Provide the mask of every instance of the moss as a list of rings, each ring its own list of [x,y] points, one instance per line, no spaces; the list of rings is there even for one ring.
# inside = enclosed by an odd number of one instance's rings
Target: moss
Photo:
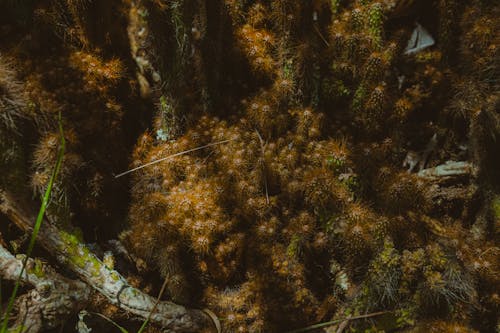
[[[84,245],[78,235],[64,231],[60,231],[60,236],[64,243],[59,251],[61,251],[67,254],[67,257],[70,263],[81,269],[89,270],[93,277],[99,277],[102,265],[92,252]]]
[[[163,94],[159,99],[159,103],[158,110],[159,111],[158,118],[158,123],[156,133],[156,139],[159,141],[167,141],[171,139],[175,136],[175,132],[178,125],[177,122],[174,109],[173,101],[169,101]]]
[[[120,276],[114,271],[112,272],[111,273],[111,278],[115,281],[116,281],[120,280]]]
[[[49,177],[59,137],[50,119],[61,110],[69,149],[50,206],[49,219],[75,223],[83,230],[60,234],[71,263],[98,278],[103,266],[83,244],[81,234],[96,235],[98,240],[114,238],[114,230],[121,229],[127,204],[129,224],[123,238],[127,248],[149,274],[157,274],[166,279],[170,299],[195,306],[208,304],[223,319],[224,332],[280,332],[351,313],[404,308],[386,321],[405,327],[440,318],[442,327],[453,327],[454,320],[467,321],[489,332],[499,304],[493,287],[498,284],[495,233],[488,219],[499,220],[500,200],[494,197],[487,212],[450,207],[479,207],[486,195],[462,195],[469,183],[483,189],[474,175],[433,184],[402,167],[405,155],[422,157],[429,137],[438,132],[438,143],[421,167],[441,165],[446,160],[466,160],[471,154],[480,168],[494,174],[496,125],[497,43],[494,31],[497,6],[493,1],[398,1],[359,0],[355,1],[226,0],[222,1],[110,1],[45,1],[36,4],[32,23],[3,27],[1,53],[13,57],[13,71],[0,63],[0,157],[1,185],[23,189],[27,178],[36,194],[42,192]],[[408,57],[402,54],[412,30],[412,20],[433,8],[437,10],[422,22],[439,41],[432,48]],[[177,153],[220,141],[224,142],[164,160],[131,174],[128,184],[110,180],[108,176],[119,170],[136,167]],[[352,321],[352,330],[379,330],[386,326],[374,321]],[[437,192],[450,196],[451,205],[436,205],[432,196]],[[33,130],[25,134],[21,116],[33,121]],[[41,49],[40,40],[50,41],[50,53]],[[468,154],[460,148],[461,142],[470,142]],[[473,307],[480,298],[481,308]]]
[[[8,328],[8,333],[22,333],[26,332],[29,328],[23,325],[20,325],[13,328],[9,329]]]
[[[414,308],[402,308],[398,310],[397,310],[395,314],[396,316],[396,321],[397,327],[402,328],[409,326],[414,326],[416,322],[416,312]]]
[[[82,248],[81,248],[75,253],[71,253],[68,257],[71,263],[77,267],[81,269],[85,269],[87,265],[88,261],[88,259],[86,251]]]
[[[71,233],[63,231],[61,231],[61,235],[60,233],[61,238],[67,247],[71,250],[78,246],[80,243],[81,245],[81,239],[75,233]]]
[[[345,169],[345,162],[341,157],[333,156],[333,155],[327,157],[326,162],[327,166],[332,169],[335,173],[339,173]]]
[[[34,264],[31,268],[27,268],[28,275],[29,274],[33,274],[37,277],[39,278],[43,278],[45,275],[44,269],[44,265],[42,261],[40,259],[36,258],[35,260],[34,258]]]
[[[384,16],[382,4],[380,2],[376,2],[371,4],[368,12],[368,19],[367,17],[368,25],[368,31],[372,36],[374,40],[375,45],[380,48],[382,44],[383,35],[383,31]]]
[[[354,112],[359,112],[361,111],[364,104],[368,95],[367,87],[363,84],[361,84],[355,91],[352,103],[352,108]]]
[[[26,162],[25,149],[22,136],[19,130],[24,126],[23,118],[28,114],[27,99],[23,86],[16,78],[16,72],[8,61],[2,56],[0,59],[0,171],[3,175],[0,180],[0,186],[16,193],[20,193],[24,187],[23,183],[26,172]]]
[[[372,262],[369,272],[370,276],[368,280],[367,287],[365,291],[368,303],[364,306],[368,308],[376,308],[382,306],[391,306],[399,299],[399,288],[401,274],[400,265],[401,257],[395,248],[391,240],[386,239],[382,250]]]
[[[330,7],[333,18],[334,17],[337,15],[339,8],[340,4],[340,0],[330,0]]]
[[[415,59],[417,63],[427,64],[434,63],[438,63],[441,61],[442,55],[440,51],[422,51],[424,52],[420,52],[415,55]]]
[[[300,256],[301,252],[301,243],[302,241],[299,235],[293,235],[289,245],[287,249],[287,254],[292,258],[296,258]]]
[[[494,197],[491,202],[491,207],[494,219],[497,221],[500,221],[500,195],[499,197],[498,195]]]
[[[345,85],[344,81],[338,79],[333,81],[326,79],[322,82],[321,89],[322,87],[322,96],[329,99],[336,100],[340,99],[345,98],[351,95],[351,90]]]

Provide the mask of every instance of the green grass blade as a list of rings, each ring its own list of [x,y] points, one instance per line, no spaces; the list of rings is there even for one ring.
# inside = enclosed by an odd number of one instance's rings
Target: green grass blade
[[[142,324],[139,330],[138,329],[138,333],[142,333],[148,324],[149,322],[149,318],[147,318]]]
[[[59,147],[56,164],[43,197],[34,228],[33,229],[26,256],[23,261],[21,272],[15,284],[14,289],[10,297],[4,316],[1,328],[0,333],[7,333],[7,329],[9,317],[14,305],[14,303],[26,265],[34,247],[36,239],[42,223],[45,212],[49,202],[53,185],[56,179],[61,167],[65,149],[65,142],[63,129],[62,125],[61,114],[59,114],[60,147]]]
[[[141,333],[144,331],[150,320],[152,315],[155,311],[157,307],[166,288],[168,280],[166,277],[165,279],[159,293],[155,303],[152,309],[148,315],[148,316],[144,321],[137,333]]]
[[[129,333],[125,328],[121,326],[117,323],[111,319],[99,313],[94,312],[91,314],[94,314],[104,319],[109,322],[120,330],[121,333]]]

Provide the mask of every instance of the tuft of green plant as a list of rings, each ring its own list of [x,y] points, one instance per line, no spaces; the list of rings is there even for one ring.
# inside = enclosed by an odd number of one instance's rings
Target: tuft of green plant
[[[370,276],[368,280],[368,290],[370,302],[372,307],[391,305],[395,303],[399,296],[398,294],[401,272],[400,265],[401,257],[395,248],[393,243],[390,239],[386,239],[382,250],[376,258],[372,262],[370,269]]]

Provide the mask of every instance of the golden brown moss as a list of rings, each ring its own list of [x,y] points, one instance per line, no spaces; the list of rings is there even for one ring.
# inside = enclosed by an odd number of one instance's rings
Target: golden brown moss
[[[373,1],[191,1],[68,1],[29,3],[22,16],[34,21],[0,29],[7,42],[0,51],[12,54],[23,85],[15,83],[12,73],[0,65],[0,84],[2,156],[12,151],[2,138],[13,133],[12,120],[21,114],[16,105],[30,106],[24,111],[35,119],[36,130],[26,144],[32,167],[27,177],[38,195],[44,191],[53,164],[58,141],[56,115],[61,111],[68,148],[49,215],[82,223],[87,237],[114,228],[104,224],[110,216],[122,223],[115,204],[125,210],[128,201],[109,199],[128,189],[117,186],[111,175],[126,168],[128,130],[141,127],[142,114],[152,114],[151,127],[138,137],[129,159],[132,168],[197,147],[226,140],[211,147],[173,157],[137,171],[132,177],[127,230],[122,237],[146,280],[157,271],[166,279],[169,299],[212,308],[222,320],[225,332],[278,332],[353,313],[396,309],[393,327],[417,324],[415,329],[426,329],[431,316],[440,318],[435,327],[460,330],[465,327],[493,328],[498,314],[498,216],[490,206],[491,193],[498,193],[498,84],[498,60],[497,7],[490,1]],[[424,180],[415,173],[449,160],[469,160],[480,165],[479,180],[472,174],[458,179]],[[402,54],[417,16],[436,39],[436,45],[411,56]],[[354,329],[367,328],[365,320],[352,324]],[[46,51],[39,42],[47,39],[53,47]]]

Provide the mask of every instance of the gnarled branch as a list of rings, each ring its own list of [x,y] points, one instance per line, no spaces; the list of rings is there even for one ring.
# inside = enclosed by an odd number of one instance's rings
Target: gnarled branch
[[[32,285],[34,288],[17,299],[17,305],[19,312],[14,325],[9,331],[21,331],[27,333],[35,333],[45,329],[52,329],[64,322],[69,315],[77,313],[81,309],[88,303],[91,293],[91,289],[83,282],[68,279],[57,273],[46,264],[34,259],[29,259],[25,269],[21,278],[22,283]],[[15,257],[6,249],[0,245],[0,275],[3,279],[15,281],[19,278],[23,264],[23,260]]]
[[[186,308],[180,305],[166,301],[161,302],[154,308],[156,302],[154,298],[131,286],[122,275],[115,270],[109,268],[72,234],[58,228],[48,221],[45,221],[38,235],[38,241],[45,249],[54,254],[57,260],[74,272],[85,282],[107,298],[111,303],[135,315],[145,318],[154,310],[151,316],[151,321],[172,332],[198,332],[213,326],[212,319],[204,311]],[[35,218],[26,205],[19,201],[14,200],[12,196],[5,192],[0,191],[0,211],[21,229],[27,232],[31,231]]]

